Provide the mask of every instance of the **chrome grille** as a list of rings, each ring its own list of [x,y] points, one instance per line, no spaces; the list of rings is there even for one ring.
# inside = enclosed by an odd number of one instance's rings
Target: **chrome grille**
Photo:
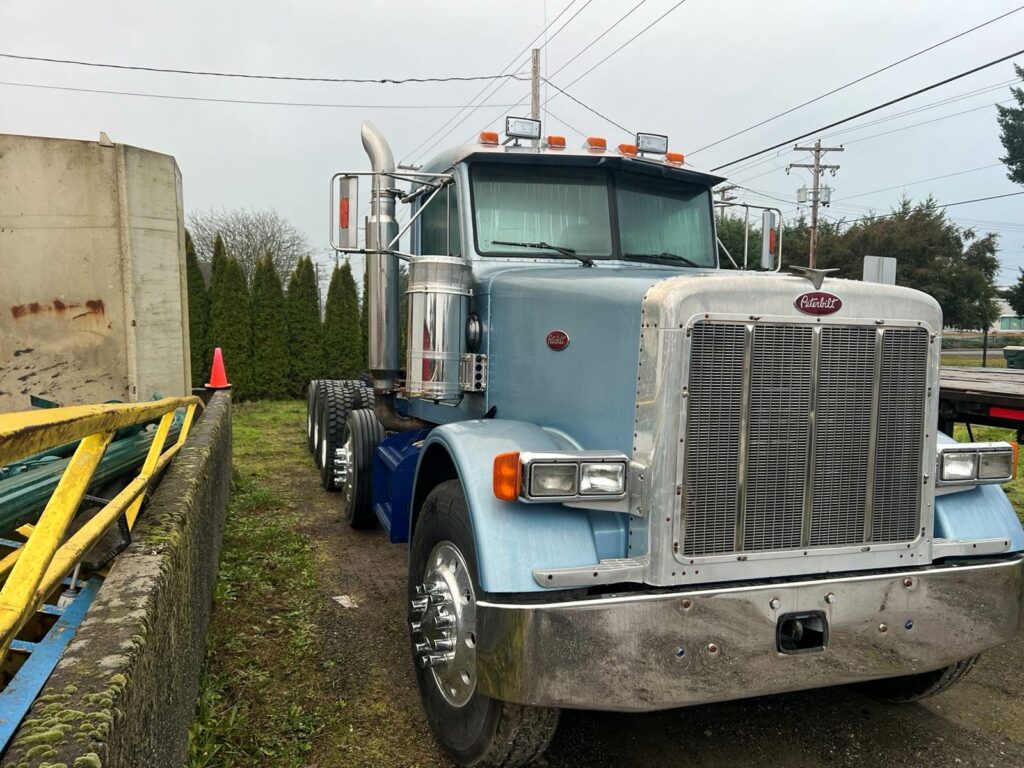
[[[691,390],[689,400],[688,433],[694,437],[686,442],[685,459],[687,466],[715,467],[715,471],[687,473],[684,485],[684,497],[690,513],[685,518],[685,554],[728,552],[734,549],[739,471],[739,446],[745,331],[742,325],[714,325],[701,323],[693,331],[695,347],[699,344],[700,353],[691,357],[691,381],[718,382],[720,386],[701,386]]]
[[[749,407],[749,430],[743,530],[744,549],[776,549],[797,547],[801,545],[804,490],[807,464],[808,416],[811,398],[812,329],[798,326],[757,326],[753,331],[753,339]]]
[[[687,392],[682,503],[682,553],[688,556],[913,540],[918,527],[929,336],[924,329],[740,323],[701,321],[691,331],[690,364]]]
[[[815,433],[811,526],[809,546],[841,545],[863,541],[868,468],[870,463],[870,423],[872,410],[876,332],[874,328],[843,327],[828,327],[821,329]]]

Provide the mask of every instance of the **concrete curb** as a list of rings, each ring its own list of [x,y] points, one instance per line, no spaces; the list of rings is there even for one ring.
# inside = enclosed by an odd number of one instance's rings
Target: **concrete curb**
[[[133,543],[117,559],[74,640],[22,724],[4,757],[3,768],[95,768],[180,767],[185,761],[188,729],[194,717],[199,672],[204,655],[212,592],[216,578],[232,470],[230,392],[214,393],[203,417],[161,481],[133,534]]]

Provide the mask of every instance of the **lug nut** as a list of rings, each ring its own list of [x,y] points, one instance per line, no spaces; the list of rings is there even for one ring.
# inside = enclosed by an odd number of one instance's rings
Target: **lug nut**
[[[440,651],[452,651],[455,649],[456,641],[450,638],[441,638],[434,641],[434,649]]]
[[[421,633],[423,629],[422,623],[418,621],[411,621],[410,624],[411,631],[414,633]]]
[[[415,642],[414,647],[415,652],[419,655],[424,654],[428,654],[434,650],[429,640],[421,642]]]
[[[448,663],[451,659],[451,654],[429,654],[420,657],[420,663],[423,668],[434,668]]]
[[[429,606],[429,599],[426,597],[419,597],[411,601],[411,608],[413,613],[420,614],[427,610]]]

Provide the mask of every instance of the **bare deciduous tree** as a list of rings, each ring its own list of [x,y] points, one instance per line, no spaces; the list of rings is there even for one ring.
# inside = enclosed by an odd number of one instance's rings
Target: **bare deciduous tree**
[[[257,264],[265,253],[270,252],[276,269],[284,280],[292,273],[300,257],[310,254],[312,249],[305,235],[273,209],[211,209],[207,211],[191,211],[187,218],[187,226],[193,239],[197,256],[201,262],[209,263],[212,256],[214,240],[219,233],[222,238],[228,255],[237,258],[242,266],[247,278],[251,280]]]

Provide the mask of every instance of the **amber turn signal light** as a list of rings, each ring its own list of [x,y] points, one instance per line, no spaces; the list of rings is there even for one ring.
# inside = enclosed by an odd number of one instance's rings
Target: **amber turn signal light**
[[[506,501],[515,501],[519,498],[522,479],[522,471],[519,452],[514,452],[501,453],[495,457],[493,465],[493,490],[496,498]]]
[[[488,144],[497,145],[499,142],[499,137],[497,132],[491,131],[482,131],[479,136],[479,142],[482,144]]]

